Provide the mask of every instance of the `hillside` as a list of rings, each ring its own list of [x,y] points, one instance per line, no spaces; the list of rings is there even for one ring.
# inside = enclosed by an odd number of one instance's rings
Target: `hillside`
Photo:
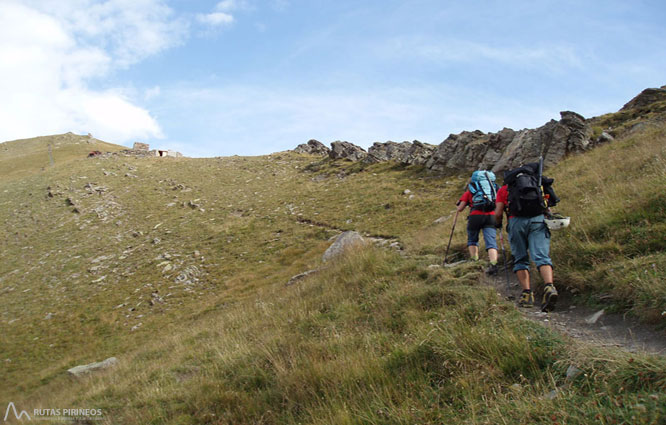
[[[28,176],[56,165],[63,166],[72,161],[77,160],[93,151],[116,152],[126,148],[98,140],[90,135],[84,136],[69,133],[61,135],[46,136],[7,142],[0,144],[0,168],[3,180],[20,178]]]
[[[404,166],[391,162],[371,164],[327,160],[288,151],[260,157],[190,158],[141,158],[119,155],[85,158],[92,148],[82,138],[65,135],[0,144],[0,219],[3,248],[0,252],[0,358],[2,362],[0,400],[11,400],[23,409],[69,406],[103,409],[103,424],[212,423],[660,423],[666,416],[666,361],[662,356],[584,344],[525,320],[515,308],[482,282],[478,265],[438,268],[445,250],[455,201],[463,191],[468,174],[444,176],[428,172],[421,166]],[[559,210],[573,217],[571,228],[552,237],[557,284],[580,299],[663,326],[666,301],[664,271],[665,209],[658,188],[666,184],[666,130],[658,111],[603,116],[592,123],[605,130],[611,122],[627,125],[614,141],[551,167],[562,202]],[[359,248],[323,270],[291,286],[284,286],[293,275],[322,266],[321,255],[341,230],[354,230],[387,242]],[[113,357],[119,360],[117,367],[81,380],[68,377],[67,368]],[[460,219],[453,241],[454,258],[464,258],[464,222]],[[631,132],[628,119],[650,123]],[[96,144],[96,150],[117,151],[117,146]],[[49,166],[48,146],[52,146],[55,165]]]

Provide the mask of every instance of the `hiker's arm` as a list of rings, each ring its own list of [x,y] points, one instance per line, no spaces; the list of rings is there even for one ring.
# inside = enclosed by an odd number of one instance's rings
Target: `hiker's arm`
[[[466,207],[467,206],[467,202],[459,200],[457,204],[457,210],[458,212],[462,212]]]
[[[495,227],[501,229],[504,211],[505,206],[503,202],[496,202],[496,207],[494,215],[495,219]]]

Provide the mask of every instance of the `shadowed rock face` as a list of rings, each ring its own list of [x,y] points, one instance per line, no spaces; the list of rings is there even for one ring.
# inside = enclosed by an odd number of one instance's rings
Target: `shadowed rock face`
[[[366,151],[360,147],[348,142],[344,141],[336,141],[331,144],[331,150],[329,153],[329,157],[333,159],[347,159],[353,161],[359,161],[365,159],[368,155]]]
[[[314,154],[315,155],[326,156],[330,153],[330,149],[320,142],[314,139],[310,139],[306,144],[300,144],[293,150],[298,153]]]

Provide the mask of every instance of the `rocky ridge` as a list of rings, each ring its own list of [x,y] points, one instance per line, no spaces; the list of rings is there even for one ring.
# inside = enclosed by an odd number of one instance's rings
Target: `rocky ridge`
[[[367,151],[349,142],[332,142],[330,150],[318,141],[311,141],[296,148],[296,152],[328,155],[332,160],[342,159],[367,163],[375,163],[393,161],[406,165],[423,165],[428,170],[441,173],[490,169],[498,173],[518,166],[524,163],[537,161],[543,155],[545,167],[552,166],[568,155],[585,151],[599,144],[611,142],[614,136],[612,129],[603,129],[595,134],[592,126],[597,118],[587,119],[577,113],[570,111],[562,111],[559,120],[552,120],[535,129],[516,130],[505,128],[495,133],[485,133],[479,130],[451,134],[437,146],[416,141],[400,143],[389,141],[383,143],[375,142]],[[666,101],[666,85],[659,88],[649,88],[644,90],[625,105],[620,111],[635,110],[660,102]]]

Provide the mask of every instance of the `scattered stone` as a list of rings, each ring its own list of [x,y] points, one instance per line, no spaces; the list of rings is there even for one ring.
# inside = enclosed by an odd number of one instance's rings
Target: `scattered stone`
[[[285,285],[286,286],[290,286],[304,279],[309,276],[319,272],[319,270],[317,269],[312,269],[314,270],[309,270],[307,271],[294,276],[291,278],[289,280]]]
[[[599,319],[604,313],[605,309],[601,309],[603,310],[598,311],[584,320],[588,324],[596,324]]]
[[[601,133],[601,135],[597,138],[596,143],[599,144],[604,143],[608,143],[614,141],[614,137],[605,131]]]
[[[53,317],[53,313],[49,313],[51,312],[47,313],[45,317],[44,316],[44,320],[51,320]]]
[[[518,394],[518,393],[522,393],[523,389],[523,387],[518,383],[513,383],[509,388],[511,391]]]
[[[142,323],[138,323],[138,324],[134,326],[129,330],[133,332],[134,331],[138,330],[142,325]]]
[[[364,238],[357,232],[353,231],[347,231],[337,236],[333,244],[327,249],[323,255],[322,260],[323,262],[327,262],[339,256],[346,250],[351,247],[360,245],[365,242]]]
[[[202,274],[197,266],[191,265],[182,270],[175,279],[176,282],[189,286],[194,284],[199,281],[199,276]]]
[[[101,370],[107,369],[117,364],[117,360],[115,357],[111,357],[101,362],[92,363],[87,365],[82,365],[78,366],[68,369],[69,374],[76,377],[80,377],[89,373]]]
[[[583,372],[574,365],[570,365],[567,369],[566,374],[566,380],[568,381],[572,381]]]
[[[403,195],[407,195],[411,194],[411,190],[407,189],[406,188],[403,192]]]

